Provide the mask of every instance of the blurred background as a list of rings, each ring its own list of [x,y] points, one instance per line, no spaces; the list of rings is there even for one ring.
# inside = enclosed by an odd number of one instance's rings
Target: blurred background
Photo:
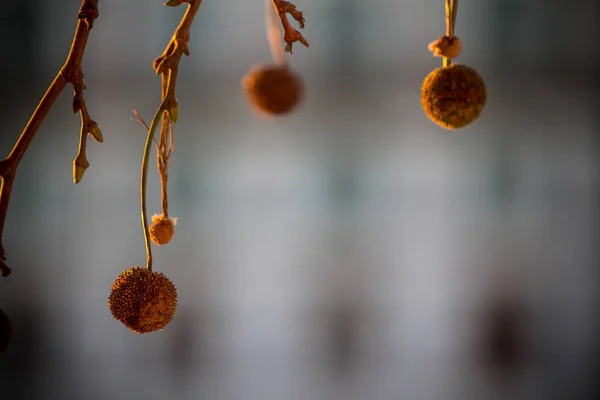
[[[84,59],[87,105],[106,138],[102,145],[88,140],[89,167],[81,184],[72,183],[72,164],[77,148],[80,120],[71,110],[72,90],[67,88],[46,119],[19,168],[3,239],[12,276],[0,281],[0,306],[13,320],[15,337],[0,359],[1,399],[143,399],[306,400],[595,399],[598,395],[600,261],[599,240],[600,175],[598,83],[600,2],[533,0],[461,0],[456,32],[465,47],[458,61],[476,68],[486,81],[489,100],[479,120],[457,132],[445,131],[424,117],[419,100],[421,80],[442,62],[426,49],[445,29],[443,0],[296,0],[297,8],[304,12],[309,50],[296,43],[290,65],[303,77],[307,95],[301,107],[288,117],[269,121],[256,117],[240,89],[240,80],[253,65],[271,62],[264,26],[264,1],[203,1],[192,29],[191,56],[182,59],[177,94],[180,105],[169,184],[170,213],[180,219],[172,244],[154,250],[155,270],[165,273],[178,288],[180,307],[165,331],[139,336],[113,319],[106,305],[112,282],[121,271],[146,261],[139,213],[139,172],[146,131],[132,117],[134,108],[149,122],[159,103],[160,81],[151,68],[152,60],[162,53],[185,8],[166,8],[161,0],[100,1],[100,13],[90,37]],[[68,53],[81,0],[0,2],[1,73],[3,77],[1,155],[6,156]],[[160,213],[159,179],[153,163],[149,183],[149,213]]]

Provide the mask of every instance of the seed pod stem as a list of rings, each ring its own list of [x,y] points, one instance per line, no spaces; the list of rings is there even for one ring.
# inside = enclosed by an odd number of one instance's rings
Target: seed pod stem
[[[162,114],[164,110],[164,103],[161,103],[149,127],[142,160],[140,187],[141,216],[147,255],[147,262],[146,267],[152,272],[152,254],[146,206],[146,196],[147,178],[149,166],[150,151],[153,143],[155,132],[161,119]]]
[[[458,0],[445,0],[446,20],[446,34],[450,39],[454,37],[455,28],[458,8]],[[443,60],[443,66],[446,67],[451,65],[451,59],[444,57]]]

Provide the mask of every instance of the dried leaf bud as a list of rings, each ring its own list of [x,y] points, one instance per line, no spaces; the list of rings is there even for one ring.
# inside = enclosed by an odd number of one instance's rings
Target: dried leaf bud
[[[150,237],[153,242],[157,245],[164,245],[170,242],[174,235],[174,230],[176,223],[176,219],[166,217],[162,214],[158,215],[153,215],[152,219],[152,223],[149,229]]]
[[[259,111],[271,115],[280,115],[288,113],[294,109],[299,103],[303,95],[303,86],[301,78],[287,66],[261,66],[251,70],[242,80],[242,86],[248,97],[249,102]]]
[[[108,306],[114,318],[122,323],[133,332],[143,334],[162,329],[173,319],[177,306],[177,291],[172,282],[163,273],[152,272],[148,269],[135,266],[121,273],[114,282],[108,301]]]
[[[90,120],[88,128],[89,130],[89,135],[91,135],[96,142],[101,143],[104,141],[102,133],[96,121]]]
[[[13,332],[12,328],[12,324],[10,319],[0,308],[0,353],[4,352],[8,346],[12,338]]]
[[[434,56],[441,57],[450,58],[454,58],[458,57],[462,49],[462,44],[461,39],[455,36],[451,37],[447,36],[441,36],[435,41],[429,44],[428,49],[432,52]]]
[[[465,126],[477,119],[486,103],[486,89],[484,81],[474,69],[464,65],[453,64],[449,66],[437,68],[426,77],[422,85],[421,94],[421,104],[426,115],[437,124],[448,129],[457,129]]]
[[[82,179],[85,172],[87,168],[89,168],[90,164],[87,159],[85,153],[78,153],[73,163],[73,179],[75,184],[79,183]]]

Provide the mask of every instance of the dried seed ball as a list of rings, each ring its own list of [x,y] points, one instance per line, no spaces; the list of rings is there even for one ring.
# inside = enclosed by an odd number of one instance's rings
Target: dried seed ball
[[[176,220],[166,217],[162,215],[154,215],[152,218],[152,223],[149,229],[150,237],[153,242],[158,245],[164,245],[170,242],[174,235],[174,228],[176,224]]]
[[[12,338],[13,332],[12,328],[12,324],[10,319],[0,308],[0,353],[4,352],[8,346]]]
[[[464,65],[453,64],[447,67],[442,67],[434,70],[424,80],[421,91],[421,104],[426,115],[437,124],[448,129],[456,129],[464,127],[478,118],[486,102],[486,89],[484,81],[474,69]]]
[[[299,103],[303,94],[303,86],[301,78],[288,67],[275,65],[271,66],[261,66],[253,68],[242,80],[242,87],[246,93],[249,101],[254,107],[260,111],[269,115],[280,115],[288,113],[294,109]]]
[[[140,334],[152,332],[161,329],[170,322],[177,308],[177,291],[172,282],[164,274],[149,271],[148,269],[135,266],[121,273],[114,282],[108,301],[109,308],[114,317],[132,331]]]

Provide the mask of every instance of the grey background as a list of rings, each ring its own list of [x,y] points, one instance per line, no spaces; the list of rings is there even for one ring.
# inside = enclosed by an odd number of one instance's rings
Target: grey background
[[[192,29],[191,56],[182,60],[177,94],[181,106],[170,177],[170,212],[180,218],[173,243],[155,250],[155,269],[166,274],[178,288],[180,304],[174,321],[162,332],[139,336],[112,319],[106,303],[112,282],[121,271],[146,261],[139,214],[138,184],[145,130],[129,118],[135,108],[149,121],[159,103],[160,80],[151,69],[151,61],[162,52],[184,9],[165,8],[159,0],[100,1],[100,13],[84,56],[88,107],[106,137],[103,145],[88,141],[89,168],[79,186],[72,183],[71,170],[77,147],[79,118],[71,113],[71,88],[58,100],[19,167],[3,240],[13,275],[0,281],[0,307],[13,318],[15,338],[0,360],[1,399],[271,399],[308,400],[591,399],[597,397],[599,261],[598,238],[599,171],[597,94],[594,90],[600,58],[596,44],[598,5],[588,1],[509,0],[461,1],[456,32],[465,46],[459,61],[476,68],[486,80],[489,100],[479,121],[458,132],[443,131],[427,119],[420,108],[419,91],[424,76],[442,63],[427,51],[427,45],[444,32],[444,1],[296,0],[297,7],[305,13],[308,50],[297,44],[290,64],[303,76],[307,91],[303,106],[287,118],[267,121],[254,115],[240,89],[240,79],[252,66],[271,60],[264,32],[264,1],[203,1]],[[79,0],[31,1],[0,3],[3,56],[2,154],[7,154],[66,56],[75,26]],[[161,211],[158,178],[154,164],[150,174],[149,213]],[[494,353],[489,346],[492,321],[501,326],[509,344]],[[502,304],[509,310],[506,323],[501,316]]]

